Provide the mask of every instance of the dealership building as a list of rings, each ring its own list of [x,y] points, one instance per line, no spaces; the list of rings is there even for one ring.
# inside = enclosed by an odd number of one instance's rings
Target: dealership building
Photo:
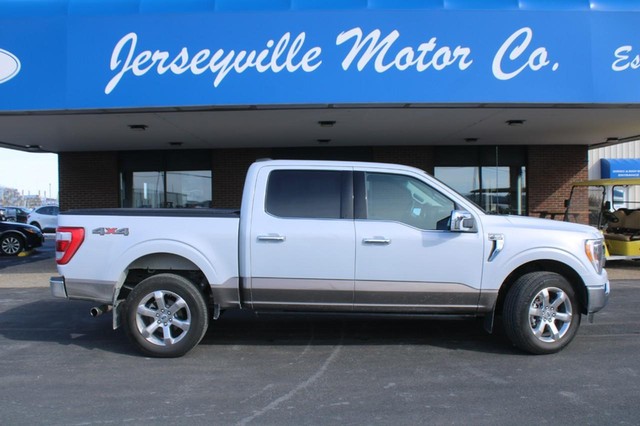
[[[573,181],[588,179],[588,149],[640,138],[640,2],[620,0],[36,0],[0,2],[0,148],[58,153],[61,209],[108,207],[239,207],[244,174],[251,162],[261,158],[331,159],[402,163],[427,170],[491,212],[559,217]]]

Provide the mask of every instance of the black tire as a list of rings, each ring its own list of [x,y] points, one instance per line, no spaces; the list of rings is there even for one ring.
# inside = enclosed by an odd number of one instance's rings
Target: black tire
[[[514,284],[507,294],[504,305],[503,318],[505,332],[514,345],[527,352],[534,354],[546,354],[555,353],[561,350],[570,343],[575,336],[579,327],[581,319],[581,309],[573,288],[569,282],[562,276],[556,273],[548,272],[533,272],[520,277]]]
[[[143,353],[148,356],[169,358],[183,356],[200,342],[207,330],[209,321],[207,306],[203,295],[196,286],[187,279],[181,276],[172,274],[159,274],[148,278],[139,283],[132,291],[127,298],[125,308],[125,328],[128,336],[135,346]]]
[[[9,234],[0,238],[0,252],[4,255],[11,256],[15,256],[22,252],[25,246],[23,240],[20,236],[13,234]]]

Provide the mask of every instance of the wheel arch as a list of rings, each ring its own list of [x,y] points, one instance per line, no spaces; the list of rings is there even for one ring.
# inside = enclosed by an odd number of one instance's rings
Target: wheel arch
[[[131,290],[139,283],[145,279],[152,276],[166,273],[178,275],[184,277],[201,290],[208,298],[212,297],[211,292],[211,287],[208,278],[202,269],[192,261],[181,255],[173,253],[163,252],[145,254],[132,262],[127,267],[115,291],[114,301],[126,299]]]
[[[22,239],[24,241],[26,240],[26,236],[19,231],[14,229],[10,229],[0,233],[0,238],[3,238],[8,235],[15,235]]]
[[[123,280],[122,271],[126,277],[131,269],[166,270],[197,270],[203,273],[209,283],[213,286],[223,284],[238,275],[237,258],[237,247],[215,246],[207,247],[205,251],[196,244],[170,239],[150,239],[134,243],[122,253],[116,256],[113,260],[108,262],[109,270],[103,271],[121,284]]]
[[[556,273],[562,276],[571,284],[580,303],[580,312],[586,315],[587,311],[588,299],[586,286],[584,281],[576,271],[567,264],[554,260],[535,260],[522,265],[517,268],[508,275],[501,286],[498,295],[495,307],[495,314],[501,314],[506,296],[509,291],[517,280],[524,275],[531,272],[547,271]]]

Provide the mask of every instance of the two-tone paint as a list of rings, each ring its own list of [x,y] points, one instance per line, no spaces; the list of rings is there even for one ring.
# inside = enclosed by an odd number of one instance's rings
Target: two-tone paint
[[[534,270],[547,270],[560,273],[572,283],[580,297],[584,314],[593,314],[606,305],[609,291],[607,272],[595,267],[585,251],[585,242],[602,240],[601,235],[592,227],[532,218],[488,215],[468,200],[422,171],[404,166],[366,163],[297,161],[260,161],[251,166],[247,175],[240,212],[214,210],[142,209],[94,210],[64,213],[59,216],[59,227],[83,226],[87,231],[81,247],[69,262],[58,267],[60,275],[50,281],[54,295],[118,306],[140,279],[154,274],[169,272],[188,275],[207,290],[215,318],[221,310],[233,307],[270,310],[472,315],[491,316],[504,292],[519,276]],[[365,195],[359,180],[365,172],[408,176],[423,182],[455,203],[450,228],[443,230],[423,230],[398,221],[369,219],[362,207]],[[340,219],[284,218],[268,213],[265,207],[270,174],[278,170],[334,170],[344,174],[343,189],[345,212]],[[118,309],[114,309],[114,326],[118,325]],[[106,230],[127,229],[126,233]]]

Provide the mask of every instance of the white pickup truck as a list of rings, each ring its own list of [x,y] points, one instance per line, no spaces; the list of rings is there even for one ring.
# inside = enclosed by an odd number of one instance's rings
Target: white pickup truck
[[[56,239],[56,257],[59,275],[49,280],[53,296],[97,302],[93,316],[112,310],[114,329],[122,323],[135,346],[148,356],[175,357],[189,352],[203,337],[210,322],[230,308],[270,311],[357,313],[484,317],[486,330],[492,331],[494,315],[501,315],[507,336],[522,350],[537,354],[558,352],[574,338],[583,314],[591,316],[606,305],[609,295],[609,280],[604,268],[603,236],[593,227],[528,217],[490,215],[423,171],[399,165],[346,162],[265,160],[254,163],[248,171],[240,211],[205,209],[108,209],[72,211],[60,214]]]

